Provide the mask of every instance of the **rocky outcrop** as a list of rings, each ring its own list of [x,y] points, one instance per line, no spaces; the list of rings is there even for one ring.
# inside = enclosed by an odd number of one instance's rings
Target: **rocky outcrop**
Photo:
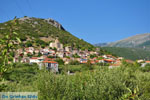
[[[62,25],[58,22],[50,18],[46,19],[42,19],[45,21],[49,24],[52,25],[57,28],[61,30],[64,30],[65,32],[65,30]],[[21,18],[18,19],[21,21],[26,21],[24,22],[28,21],[31,21],[35,19],[34,17],[31,17],[25,16]],[[35,25],[39,23],[36,21],[33,22],[34,26]],[[36,19],[37,19],[38,18],[36,18]]]
[[[64,30],[65,30],[61,24],[60,24],[56,21],[50,18],[44,20],[46,21],[46,22],[54,26],[59,29]]]

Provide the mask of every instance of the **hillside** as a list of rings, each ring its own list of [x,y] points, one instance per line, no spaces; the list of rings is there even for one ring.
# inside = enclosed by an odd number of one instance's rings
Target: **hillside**
[[[110,52],[115,55],[126,58],[127,59],[135,60],[139,59],[143,59],[150,60],[150,55],[149,51],[144,50],[139,48],[128,48],[114,47],[102,47],[102,49],[107,50],[109,52]]]
[[[132,47],[139,48],[144,48],[145,49],[150,47],[150,33],[144,33],[146,34],[141,34],[137,35],[127,38],[125,38],[125,39],[110,43],[105,46],[112,47],[130,47],[134,48]]]
[[[27,44],[31,44],[31,43],[35,46],[39,46],[41,44],[45,45],[43,46],[48,46],[50,42],[54,41],[57,37],[61,43],[65,45],[63,46],[71,46],[73,48],[83,49],[87,49],[91,50],[94,49],[94,46],[88,43],[81,39],[79,39],[71,34],[72,33],[67,32],[63,27],[63,26],[56,21],[52,19],[44,19],[40,18],[28,17],[25,16],[25,17],[17,19],[17,28],[14,29],[14,31],[18,33],[20,37],[24,44],[21,45]],[[10,26],[10,21],[4,23],[0,23],[0,37],[3,37],[4,34],[9,32]]]
[[[150,59],[150,33],[144,33],[146,34],[141,34],[126,38],[125,39],[114,42],[108,43],[101,43],[95,44],[95,46],[102,47],[103,49],[108,51],[109,52],[110,52],[115,55],[124,57],[124,58],[133,60],[142,59],[148,59],[146,60]]]

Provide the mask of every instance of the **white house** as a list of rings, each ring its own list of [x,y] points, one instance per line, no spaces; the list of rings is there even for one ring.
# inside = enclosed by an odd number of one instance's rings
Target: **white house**
[[[38,64],[44,60],[43,58],[36,57],[32,57],[31,59],[30,57],[29,63],[37,63]]]
[[[61,58],[65,57],[64,56],[64,52],[57,52],[56,55]]]
[[[34,47],[29,47],[24,49],[26,50],[24,51],[29,52],[33,54],[34,50]]]

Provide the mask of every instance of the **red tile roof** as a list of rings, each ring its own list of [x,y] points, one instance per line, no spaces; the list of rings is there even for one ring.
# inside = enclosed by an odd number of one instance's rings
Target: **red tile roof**
[[[124,60],[129,63],[134,63],[132,62],[134,61],[130,60],[126,59],[128,60]]]
[[[98,61],[100,60],[96,60],[96,63],[100,62]]]
[[[108,57],[112,57],[112,55],[105,55]]]
[[[150,63],[150,61],[145,61],[146,63]]]
[[[87,61],[83,61],[80,63],[85,63],[83,64],[87,63]]]
[[[45,58],[45,61],[50,61],[54,59],[51,58]]]
[[[90,61],[91,64],[95,64],[95,61]]]
[[[111,62],[116,62],[114,60],[110,59],[104,59],[104,61]]]
[[[38,59],[38,57],[31,57],[33,58],[29,58],[32,59]]]
[[[119,59],[115,60],[118,61],[122,61]]]
[[[56,63],[58,62],[52,61],[43,61],[43,63]]]

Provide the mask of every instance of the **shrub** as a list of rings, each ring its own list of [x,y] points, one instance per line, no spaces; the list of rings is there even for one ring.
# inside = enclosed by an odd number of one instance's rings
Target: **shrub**
[[[75,58],[80,58],[80,57],[77,53],[73,55],[71,56]]]
[[[26,44],[27,47],[32,47],[32,42],[31,41],[27,41]]]
[[[150,64],[146,64],[145,66],[140,68],[141,71],[146,72],[150,72]]]
[[[72,60],[72,62],[71,60],[69,64],[72,65],[79,65],[80,63],[80,62],[76,60]]]
[[[59,65],[64,65],[64,61],[62,59],[58,58],[54,61],[58,62]]]
[[[39,100],[127,100],[138,100],[136,99],[144,100],[148,100],[150,97],[150,73],[146,71],[146,72],[141,70],[140,67],[135,67],[134,64],[128,64],[128,66],[127,67],[127,63],[121,67],[114,68],[110,69],[108,67],[104,66],[99,66],[99,68],[92,70],[86,70],[83,68],[89,68],[84,65],[60,65],[59,68],[66,73],[68,70],[73,72],[77,72],[73,75],[61,74],[55,74],[45,70],[38,70],[38,66],[36,65],[25,64],[17,63],[14,68],[7,71],[6,78],[9,82],[6,86],[0,87],[4,91],[38,91],[39,95]]]
[[[97,57],[97,55],[95,54],[91,54],[90,57],[91,58]]]

